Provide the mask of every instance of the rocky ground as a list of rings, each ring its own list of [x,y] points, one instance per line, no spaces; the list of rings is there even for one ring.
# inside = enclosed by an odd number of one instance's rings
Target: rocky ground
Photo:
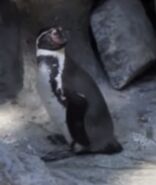
[[[79,185],[126,185],[155,185],[156,179],[156,115],[156,69],[155,65],[153,66],[142,75],[123,90],[119,91],[113,89],[97,61],[87,39],[77,30],[75,40],[71,41],[71,52],[77,61],[81,61],[83,66],[85,61],[91,61],[88,65],[87,69],[96,81],[107,102],[114,121],[116,134],[125,149],[121,154],[109,156],[105,155],[75,156],[54,162],[44,162],[39,158],[48,152],[60,150],[65,146],[53,144],[47,140],[47,136],[53,133],[54,123],[50,121],[38,95],[35,82],[36,81],[34,48],[32,48],[32,43],[29,42],[32,38],[30,33],[22,30],[22,37],[21,42],[24,77],[23,89],[19,92],[17,97],[7,101],[1,101],[0,107],[0,185]],[[1,96],[1,100],[5,98]]]
[[[84,184],[89,185],[94,184],[119,185],[123,184],[134,185],[155,185],[156,161],[156,144],[155,105],[155,77],[149,82],[151,83],[144,82],[131,91],[131,88],[127,91],[120,93],[111,89],[106,92],[107,99],[112,111],[112,114],[115,121],[117,134],[119,139],[123,144],[124,150],[121,154],[111,156],[97,155],[93,156],[73,157],[59,161],[49,163],[45,163],[39,159],[41,156],[48,152],[57,150],[57,147],[49,142],[46,137],[51,133],[52,126],[48,122],[48,118],[44,109],[39,102],[36,92],[21,92],[26,93],[24,100],[19,98],[17,102],[9,102],[0,106],[0,141],[1,139],[0,151],[1,155],[0,160],[0,166],[1,170],[0,177],[0,184],[34,185],[55,184],[61,185],[62,184]],[[139,99],[140,103],[136,105],[137,99]],[[30,103],[32,99],[34,102]]]
[[[0,138],[1,142],[0,149],[1,156],[0,159],[0,166],[1,170],[0,177],[0,184],[31,185],[70,184],[84,184],[89,185],[93,184],[118,185],[124,184],[133,185],[155,185],[156,161],[156,123],[155,113],[156,108],[155,97],[156,97],[155,88],[155,83],[156,77],[154,73],[148,74],[144,78],[144,80],[139,81],[125,91],[119,92],[112,89],[106,81],[104,89],[108,90],[103,91],[108,103],[114,119],[116,129],[116,133],[124,148],[124,151],[120,154],[111,156],[97,155],[93,156],[73,157],[58,161],[45,163],[39,158],[48,152],[58,150],[58,146],[52,145],[46,138],[52,131],[53,126],[49,121],[45,110],[41,103],[35,88],[34,77],[35,79],[35,74],[30,65],[25,68],[29,74],[25,79],[25,87],[16,100],[1,105],[0,110]],[[30,57],[25,55],[26,62],[29,62]]]

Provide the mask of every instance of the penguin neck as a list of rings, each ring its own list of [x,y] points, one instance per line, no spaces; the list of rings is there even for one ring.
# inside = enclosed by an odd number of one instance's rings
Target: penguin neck
[[[54,51],[55,50],[41,49],[37,49],[37,54],[36,52],[37,57],[50,57],[50,56],[59,59],[57,60],[63,63],[65,62],[65,50],[63,47],[62,49]]]

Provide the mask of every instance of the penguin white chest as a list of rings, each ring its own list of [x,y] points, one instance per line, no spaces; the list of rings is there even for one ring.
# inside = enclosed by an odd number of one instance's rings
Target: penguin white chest
[[[67,127],[66,124],[66,112],[65,108],[61,105],[57,98],[52,89],[50,75],[51,77],[51,70],[47,63],[41,62],[38,67],[37,87],[42,100],[50,116],[52,123],[54,126],[54,133],[55,131],[60,133],[61,132],[63,133],[68,142],[71,142],[71,138]],[[60,79],[57,75],[57,80],[60,80]],[[60,81],[59,82],[59,87],[60,85]]]

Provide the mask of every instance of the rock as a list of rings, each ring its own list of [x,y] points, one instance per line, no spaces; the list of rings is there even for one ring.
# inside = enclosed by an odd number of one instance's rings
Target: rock
[[[43,162],[36,156],[20,152],[17,153],[11,146],[6,145],[1,142],[0,145],[0,154],[1,152],[0,159],[0,183],[4,185],[8,185],[12,184],[17,185],[53,185],[57,184],[56,181],[51,175]]]
[[[17,9],[15,3],[12,3],[7,0],[5,2],[4,0],[0,2],[0,103],[5,99],[14,97],[21,88],[22,84],[22,63],[20,59],[20,42],[19,38],[20,32],[20,17]]]
[[[39,110],[40,106],[33,109],[26,104],[25,107],[9,104],[0,106],[0,137],[5,143],[9,143],[9,146],[0,142],[0,163],[3,168],[0,169],[0,184],[4,185],[8,185],[12,184],[17,185],[40,185],[44,184],[49,185],[50,178],[55,181],[50,183],[53,185],[57,184],[62,185],[66,184],[71,185],[94,185],[92,184],[101,185],[119,185],[123,184],[132,185],[155,185],[156,161],[155,152],[156,154],[156,115],[156,95],[155,91],[156,87],[156,70],[150,70],[148,74],[142,78],[133,86],[122,91],[117,91],[111,88],[106,80],[104,90],[106,98],[108,102],[116,128],[115,131],[122,129],[117,134],[123,145],[124,151],[117,155],[110,155],[112,156],[102,155],[77,156],[45,164],[37,157],[43,155],[43,153],[48,151],[50,147],[50,143],[46,140],[46,136],[49,132],[45,133],[45,123],[40,120],[43,116]],[[43,126],[39,127],[38,122],[31,121],[32,115],[36,115]],[[51,147],[52,151],[57,151],[57,148]],[[4,168],[6,163],[8,167]],[[9,177],[5,172],[8,172]],[[26,93],[30,96],[29,92]],[[10,165],[13,168],[9,168]],[[7,183],[9,178],[9,183]]]
[[[156,58],[156,40],[152,26],[147,17],[143,8],[141,4],[138,0],[120,0],[118,1],[114,0],[110,0],[105,2],[95,10],[92,16],[91,21],[92,28],[97,44],[98,49],[101,56],[102,62],[109,77],[111,83],[114,88],[119,89],[124,87],[137,76],[151,65]]]

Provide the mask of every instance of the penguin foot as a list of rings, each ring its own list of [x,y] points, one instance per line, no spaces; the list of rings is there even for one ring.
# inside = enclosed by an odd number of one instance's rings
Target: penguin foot
[[[67,142],[63,135],[59,134],[55,134],[47,136],[47,139],[54,145],[67,145]]]
[[[116,154],[122,152],[123,148],[121,145],[115,146],[111,144],[107,145],[104,150],[100,149],[102,150],[93,151],[87,148],[85,150],[85,148],[79,151],[75,151],[75,153],[74,151],[75,155],[96,155],[100,154],[107,155],[111,155]]]
[[[65,159],[75,156],[76,155],[69,150],[64,150],[66,151],[53,151],[48,153],[42,157],[40,158],[45,162],[52,162]]]
[[[121,144],[117,142],[111,143],[106,146],[103,150],[93,151],[88,147],[82,147],[81,145],[77,145],[77,143],[73,142],[72,142],[70,146],[61,150],[53,151],[48,153],[42,157],[41,158],[43,161],[48,162],[52,162],[65,159],[76,156],[83,155],[88,155],[105,154],[109,155],[116,154],[122,152],[123,148]]]

